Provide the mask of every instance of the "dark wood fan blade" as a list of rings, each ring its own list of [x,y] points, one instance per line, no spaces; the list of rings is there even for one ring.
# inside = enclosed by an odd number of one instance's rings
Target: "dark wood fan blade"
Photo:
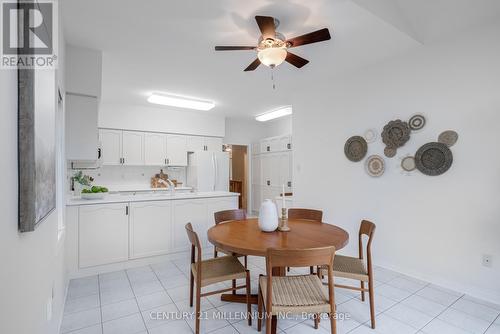
[[[252,71],[256,69],[261,63],[259,59],[258,58],[254,60],[248,67],[243,70],[245,71]]]
[[[328,29],[325,28],[306,34],[287,40],[287,42],[291,44],[290,48],[291,47],[297,47],[297,46],[309,44],[323,41],[331,39],[331,37]]]
[[[265,16],[255,16],[258,25],[263,37],[263,39],[270,38],[275,38],[276,33],[275,32],[275,20],[273,17]]]
[[[218,51],[226,51],[243,50],[253,50],[257,47],[251,46],[215,46],[215,50]]]
[[[286,61],[295,66],[298,68],[300,68],[307,64],[309,61],[301,57],[287,51],[287,55],[285,59]]]

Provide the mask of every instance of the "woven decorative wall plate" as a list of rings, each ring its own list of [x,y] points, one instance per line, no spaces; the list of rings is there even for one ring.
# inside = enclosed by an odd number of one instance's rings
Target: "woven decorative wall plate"
[[[384,161],[382,157],[377,155],[372,155],[367,158],[366,162],[365,167],[367,174],[373,177],[379,177],[384,173],[385,169],[385,165]]]
[[[441,133],[438,138],[438,142],[446,145],[449,147],[453,146],[457,141],[458,139],[458,133],[452,130],[448,130]]]
[[[384,155],[389,158],[391,158],[395,156],[397,152],[397,149],[387,146],[386,147],[384,150]]]
[[[420,130],[425,126],[426,122],[426,120],[424,116],[420,114],[416,114],[409,119],[408,124],[410,128],[412,131],[416,131]]]
[[[404,171],[409,172],[414,171],[416,168],[415,158],[411,156],[406,156],[408,157],[404,157],[401,162],[401,167]]]
[[[376,129],[369,129],[365,131],[364,135],[364,139],[365,139],[367,143],[372,143],[376,141],[378,135]]]
[[[344,148],[344,152],[346,156],[350,161],[357,162],[361,161],[365,157],[367,153],[367,142],[363,137],[359,136],[353,136],[348,139],[345,144]]]
[[[385,143],[388,148],[396,149],[402,146],[409,140],[411,131],[409,126],[407,122],[404,122],[400,120],[393,120],[386,124],[383,129],[382,135],[382,139],[383,143]]]
[[[440,175],[446,172],[451,166],[453,162],[453,156],[451,150],[445,144],[437,142],[430,142],[420,147],[416,153],[415,158],[416,168],[424,174],[431,176],[435,176]]]

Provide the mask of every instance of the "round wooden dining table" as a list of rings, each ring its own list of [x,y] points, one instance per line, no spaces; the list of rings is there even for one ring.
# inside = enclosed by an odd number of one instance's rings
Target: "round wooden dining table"
[[[333,246],[338,250],[346,246],[349,239],[348,233],[343,229],[334,225],[307,220],[295,219],[288,219],[288,225],[291,231],[285,232],[278,231],[270,232],[264,232],[259,229],[257,219],[247,219],[245,220],[231,221],[219,224],[212,227],[208,230],[208,240],[217,247],[237,254],[259,256],[265,257],[268,248],[293,249],[302,249]],[[236,294],[222,294],[221,300],[231,302],[246,303],[246,295]],[[273,275],[282,276],[286,274],[285,268],[273,268]],[[276,333],[276,318],[272,317],[272,333]],[[257,295],[252,295],[252,303],[257,305]]]

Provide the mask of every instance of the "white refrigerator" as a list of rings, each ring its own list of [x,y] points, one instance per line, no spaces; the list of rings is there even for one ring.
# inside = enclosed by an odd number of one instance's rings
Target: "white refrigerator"
[[[188,153],[187,184],[189,186],[195,188],[196,191],[229,191],[229,152],[223,152],[197,151],[193,153]]]

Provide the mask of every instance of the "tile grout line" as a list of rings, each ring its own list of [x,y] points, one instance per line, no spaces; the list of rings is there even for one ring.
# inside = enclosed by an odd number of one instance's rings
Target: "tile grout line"
[[[484,333],[488,333],[486,332],[494,325],[496,321],[500,319],[500,313],[486,329],[484,332]]]
[[[154,274],[160,283],[165,292],[172,302],[176,308],[179,313],[180,311],[177,305],[168,292],[162,281],[152,266],[151,267],[151,268]],[[190,329],[192,333],[193,331],[189,325],[189,324],[186,319],[183,319],[183,320]],[[176,264],[172,261],[169,261],[176,267],[180,272],[180,270]],[[149,334],[149,330],[147,330],[148,332]],[[208,300],[207,301],[211,304]],[[183,273],[182,273],[183,275],[185,274]],[[141,314],[142,316],[142,313]]]
[[[463,298],[464,294],[463,294],[452,303],[448,306],[442,311],[438,314],[430,321],[423,327],[422,327],[421,331],[423,331],[422,329],[429,325],[430,323],[431,322],[437,319],[446,323],[447,324],[451,325],[452,327],[460,329],[464,331],[467,331],[446,321],[439,319],[438,317],[444,313],[449,309],[452,308],[450,307],[459,301],[459,300]],[[431,285],[431,283],[428,284]],[[421,297],[424,298],[426,297]]]
[[[144,327],[147,333],[149,333],[149,330],[147,326],[141,311],[137,300],[137,297],[134,290],[128,273],[126,269],[125,270],[125,274],[127,278],[128,283],[129,281],[130,288],[134,297],[134,299],[138,308],[139,313],[143,322]],[[148,266],[152,271],[152,268],[149,264]]]

